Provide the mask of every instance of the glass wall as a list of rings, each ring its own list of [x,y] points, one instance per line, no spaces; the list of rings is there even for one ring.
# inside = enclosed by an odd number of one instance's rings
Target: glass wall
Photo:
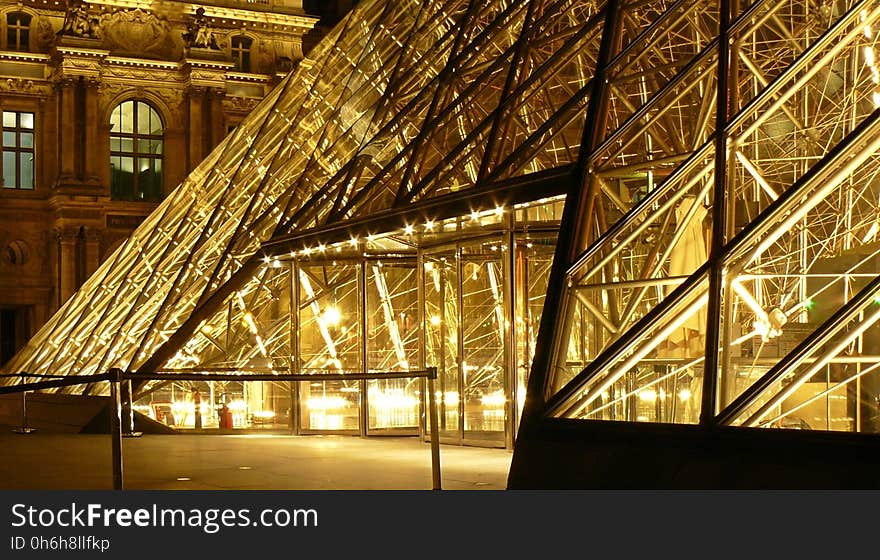
[[[174,384],[174,395],[164,395],[169,412],[153,413],[157,420],[181,428],[290,428],[299,433],[336,433],[370,435],[427,435],[425,379],[346,380],[345,375],[394,373],[438,368],[435,390],[439,406],[441,438],[447,443],[502,447],[512,445],[523,402],[552,261],[562,202],[559,198],[514,208],[494,208],[443,221],[425,223],[328,246],[319,244],[282,257],[266,259],[251,281],[228,297],[222,311],[205,320],[193,337],[167,366],[192,371],[215,371],[323,374],[341,375],[344,379],[295,382],[256,382],[203,385]],[[203,413],[198,427],[194,419],[195,404],[201,401]]]

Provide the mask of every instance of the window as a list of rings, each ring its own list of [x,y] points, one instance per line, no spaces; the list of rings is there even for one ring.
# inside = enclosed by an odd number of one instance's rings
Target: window
[[[6,18],[7,38],[7,50],[20,51],[28,52],[29,48],[29,33],[31,21],[31,16],[22,12],[8,13]]]
[[[115,200],[144,201],[160,201],[163,195],[162,183],[163,143],[164,127],[158,112],[146,102],[133,100],[121,103],[111,112],[110,127],[111,198]]]
[[[231,44],[232,58],[236,70],[240,72],[251,72],[250,55],[253,40],[247,36],[241,35],[231,38]]]
[[[2,160],[3,188],[30,190],[34,189],[34,113],[24,112],[2,111],[3,135],[3,155]]]

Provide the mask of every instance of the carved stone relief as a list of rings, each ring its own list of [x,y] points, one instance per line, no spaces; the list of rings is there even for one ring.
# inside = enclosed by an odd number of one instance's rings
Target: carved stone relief
[[[144,58],[157,58],[173,60],[179,58],[182,48],[182,41],[172,32],[172,28],[167,19],[136,7],[136,9],[120,11],[105,15],[101,19],[101,32],[103,39],[103,47],[110,50],[112,54],[124,56],[129,55]]]

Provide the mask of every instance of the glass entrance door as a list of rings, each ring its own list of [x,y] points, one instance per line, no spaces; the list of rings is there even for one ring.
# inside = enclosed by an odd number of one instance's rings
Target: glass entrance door
[[[459,369],[459,318],[460,300],[458,261],[456,250],[448,250],[427,255],[423,259],[425,306],[424,320],[425,338],[425,364],[438,368],[438,378],[435,389],[439,408],[440,435],[444,440],[461,443],[461,393]]]
[[[506,315],[504,303],[505,282],[502,255],[506,253],[506,247],[499,241],[488,240],[480,243],[463,246],[460,251],[461,320],[461,372],[463,391],[464,427],[464,439],[480,444],[504,443],[507,407],[506,372]]]
[[[359,263],[329,262],[325,263],[301,263],[297,268],[298,298],[299,351],[303,373],[349,373],[363,371],[360,333],[361,313],[359,294]],[[299,383],[300,425],[303,432],[317,431],[358,432],[360,425],[360,413],[362,402],[362,381],[315,381]]]
[[[418,369],[418,345],[419,341],[418,308],[418,287],[417,268],[414,259],[394,260],[377,260],[366,260],[364,273],[366,348],[367,372],[391,372]],[[421,378],[408,379],[372,380],[367,382],[368,433],[372,435],[379,434],[417,434],[419,422],[419,401]]]

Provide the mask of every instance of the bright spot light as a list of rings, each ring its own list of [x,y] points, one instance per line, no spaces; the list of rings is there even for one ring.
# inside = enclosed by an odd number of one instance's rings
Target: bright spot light
[[[338,325],[341,319],[341,314],[339,310],[335,305],[331,305],[326,308],[323,314],[323,319],[326,324],[330,326],[334,326]]]
[[[434,326],[436,326],[440,325],[441,321],[441,320],[440,316],[436,315],[432,315],[430,319],[430,323]]]

